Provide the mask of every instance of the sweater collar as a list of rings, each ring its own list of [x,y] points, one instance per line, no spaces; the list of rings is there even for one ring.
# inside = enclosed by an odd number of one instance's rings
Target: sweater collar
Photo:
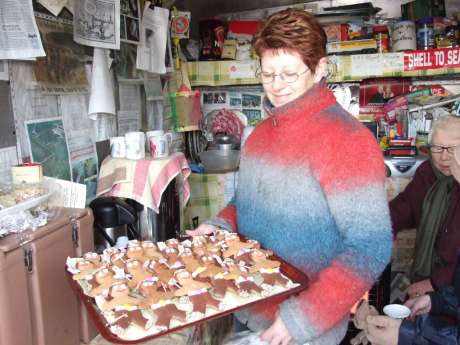
[[[272,119],[273,126],[277,126],[278,122],[284,119],[294,110],[300,110],[304,113],[307,109],[309,113],[315,113],[320,110],[336,104],[336,100],[334,95],[327,87],[325,79],[322,79],[321,81],[315,84],[303,94],[297,98],[281,106],[275,107],[272,104],[265,95],[263,103],[266,112]]]

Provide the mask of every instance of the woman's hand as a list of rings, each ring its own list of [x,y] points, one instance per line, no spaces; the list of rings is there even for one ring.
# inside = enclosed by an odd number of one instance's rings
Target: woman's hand
[[[196,229],[192,230],[186,230],[187,235],[192,236],[194,236],[207,235],[215,232],[219,229],[216,226],[208,224],[200,224]]]
[[[432,284],[431,286],[431,282],[428,278],[424,280],[420,281],[413,284],[408,287],[407,292],[409,296],[410,299],[416,298],[421,296],[429,292],[434,291]]]
[[[380,315],[376,316],[371,316],[371,315],[366,318],[367,322],[367,327],[366,331],[367,339],[374,345],[397,345],[399,336],[399,330],[402,320],[395,319],[385,316]]]
[[[266,330],[261,334],[261,340],[265,341],[270,345],[288,345],[291,340],[293,339],[285,325],[278,315],[273,324]]]
[[[406,301],[405,305],[411,309],[411,313],[410,317],[413,318],[416,316],[426,314],[431,310],[431,300],[430,296],[425,294],[425,295]]]

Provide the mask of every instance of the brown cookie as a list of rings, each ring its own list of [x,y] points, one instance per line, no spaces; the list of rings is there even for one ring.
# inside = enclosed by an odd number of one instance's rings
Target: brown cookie
[[[199,312],[203,314],[205,314],[207,309],[205,308],[210,307],[217,310],[219,309],[220,302],[214,298],[208,293],[210,292],[205,292],[189,296],[190,302],[192,303],[193,307],[193,311]]]
[[[261,273],[261,275],[263,279],[263,283],[273,286],[276,285],[280,285],[286,287],[289,281],[289,280],[285,278],[278,272],[273,272],[275,273]]]
[[[234,281],[230,280],[220,279],[212,279],[211,282],[213,295],[217,297],[218,298],[224,298],[227,292],[227,291],[231,291],[235,293],[238,293],[238,288],[234,282]]]
[[[164,306],[154,309],[153,308],[153,313],[157,316],[156,325],[162,327],[170,328],[170,323],[173,318],[178,320],[182,322],[186,322],[186,312],[178,309],[174,304],[168,304]]]

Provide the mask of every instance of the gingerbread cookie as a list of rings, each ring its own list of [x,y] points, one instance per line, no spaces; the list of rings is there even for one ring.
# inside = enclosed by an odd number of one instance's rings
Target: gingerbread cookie
[[[139,299],[129,296],[130,291],[128,287],[125,283],[119,283],[111,286],[109,293],[111,299],[105,303],[101,306],[101,310],[104,311],[115,309],[116,306],[128,305],[132,306],[135,305],[135,306],[139,305],[141,301]]]
[[[227,291],[231,291],[235,293],[238,293],[238,288],[234,282],[234,281],[221,278],[211,279],[212,289],[213,295],[217,297],[218,298],[224,298],[227,292]]]
[[[239,236],[235,233],[231,233],[226,236],[225,241],[225,245],[228,247],[223,252],[222,256],[225,258],[231,257],[237,255],[243,247],[244,248],[248,249],[252,248],[254,244],[243,242],[239,239]]]
[[[152,273],[145,270],[140,261],[135,259],[131,259],[126,262],[125,271],[129,273],[131,275],[131,279],[129,280],[128,285],[131,288],[136,288],[139,284],[141,282],[147,279],[152,277]]]
[[[284,287],[288,286],[289,280],[285,278],[278,272],[274,272],[272,273],[261,273],[261,275],[263,279],[263,283],[266,284],[273,286],[276,285],[280,285]]]
[[[81,260],[76,263],[76,267],[79,271],[79,273],[75,274],[72,276],[73,280],[78,280],[83,279],[87,276],[92,274],[100,267],[98,266],[96,267],[91,261],[85,260]]]
[[[267,259],[266,254],[260,250],[256,249],[254,249],[251,253],[251,258],[253,261],[253,267],[252,265],[249,272],[254,273],[260,271],[260,269],[271,269],[280,267],[281,263],[278,261]]]
[[[123,329],[126,329],[132,324],[136,325],[144,329],[147,329],[147,325],[148,321],[142,314],[142,312],[138,309],[134,310],[124,310],[116,311],[114,314],[116,320],[113,324]]]
[[[141,303],[141,308],[147,308],[153,304],[157,304],[161,301],[169,300],[174,297],[174,293],[171,291],[166,289],[156,282],[150,281],[143,281],[140,285],[139,289],[144,298]]]
[[[152,310],[155,315],[156,315],[157,319],[155,323],[156,325],[161,327],[170,328],[170,323],[173,318],[182,322],[186,322],[186,312],[177,308],[175,304],[169,304]]]
[[[95,273],[95,279],[98,285],[98,286],[92,289],[89,294],[92,298],[99,294],[105,289],[109,289],[111,285],[112,285],[117,282],[118,282],[118,280],[114,278],[114,273],[113,271],[106,268],[103,268]]]

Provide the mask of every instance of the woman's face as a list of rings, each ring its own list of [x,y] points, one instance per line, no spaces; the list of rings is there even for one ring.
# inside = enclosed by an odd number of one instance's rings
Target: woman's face
[[[448,153],[445,149],[440,153],[431,153],[433,163],[435,167],[439,170],[446,176],[450,176],[452,175],[450,167],[451,161],[453,158],[452,154]],[[446,147],[456,146],[460,144],[460,140],[456,139],[452,139],[448,132],[444,130],[438,130],[432,135],[431,145],[434,145]]]
[[[266,50],[261,57],[261,71],[266,78],[262,78],[263,86],[266,94],[271,103],[276,107],[283,105],[297,98],[311,88],[315,82],[315,76],[303,62],[299,54],[292,52],[292,53],[281,50]],[[288,76],[298,74],[297,80],[291,83],[284,81],[280,76],[281,73]],[[267,79],[266,76],[270,79],[270,75],[275,78],[270,82],[264,82],[263,79]]]

